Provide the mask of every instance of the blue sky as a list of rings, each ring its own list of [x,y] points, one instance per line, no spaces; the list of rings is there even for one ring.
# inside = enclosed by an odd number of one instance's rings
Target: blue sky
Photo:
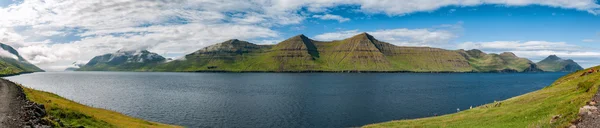
[[[259,44],[273,44],[295,35],[302,34],[317,40],[333,40],[346,38],[361,32],[369,32],[378,39],[401,46],[423,46],[450,49],[479,49],[490,53],[513,52],[519,56],[538,61],[551,54],[556,54],[563,58],[573,59],[585,67],[600,65],[600,6],[597,0],[549,0],[545,1],[527,0],[508,0],[504,1],[488,0],[459,1],[445,0],[412,0],[392,1],[326,0],[290,1],[283,0],[249,1],[239,0],[211,1],[173,1],[165,3],[158,1],[124,0],[119,2],[111,1],[84,1],[68,0],[62,1],[46,0],[42,1],[32,0],[18,1],[0,0],[0,15],[8,17],[0,20],[0,42],[15,46],[25,58],[47,70],[60,70],[72,66],[72,62],[85,63],[94,56],[124,49],[132,50],[145,49],[173,58],[177,58],[206,46],[234,38],[245,40]]]
[[[462,22],[465,30],[461,37],[452,42],[481,41],[512,40],[535,40],[558,41],[566,41],[583,45],[591,43],[583,43],[581,39],[598,38],[600,30],[600,16],[594,15],[584,11],[534,5],[521,7],[508,7],[496,5],[486,5],[474,7],[446,7],[430,12],[420,12],[404,15],[406,16],[390,16],[383,14],[366,14],[349,10],[338,10],[328,13],[350,18],[352,20],[341,23],[331,20],[327,21],[323,21],[316,19],[308,19],[318,23],[308,22],[304,22],[300,25],[307,27],[303,30],[292,30],[287,27],[278,28],[279,31],[285,32],[285,36],[290,36],[300,33],[305,33],[306,35],[313,36],[327,32],[334,32],[338,29],[345,30],[350,30],[357,29],[363,31],[372,31],[380,29],[407,28],[412,29],[423,28],[427,28],[444,24],[454,24]]]

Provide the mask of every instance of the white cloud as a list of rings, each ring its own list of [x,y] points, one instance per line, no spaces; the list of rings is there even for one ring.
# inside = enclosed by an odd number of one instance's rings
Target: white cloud
[[[477,49],[489,51],[538,51],[542,50],[561,51],[574,51],[582,49],[581,47],[574,45],[568,44],[565,42],[558,42],[536,41],[528,41],[524,42],[520,41],[494,41],[492,42],[466,42],[458,45],[458,48],[463,49]]]
[[[590,39],[586,39],[582,40],[582,42],[596,42],[596,40]]]
[[[336,20],[341,23],[343,22],[350,21],[350,19],[348,18],[343,17],[338,15],[326,14],[324,15],[313,15],[313,18],[318,18],[324,20]]]
[[[93,36],[84,38],[80,41],[59,44],[45,45],[47,44],[32,45],[21,47],[18,49],[25,58],[36,64],[50,64],[63,60],[63,64],[70,63],[74,61],[88,60],[97,55],[114,52],[119,49],[146,49],[161,54],[165,53],[176,54],[186,54],[194,51],[206,46],[226,40],[234,38],[245,39],[251,39],[257,37],[278,37],[277,32],[265,28],[239,25],[212,25],[186,24],[185,25],[163,26],[152,26],[145,29],[145,33],[126,36],[121,36],[105,35],[104,32],[91,32]],[[137,32],[137,30],[133,29],[125,32]],[[240,33],[246,33],[242,35],[237,35]],[[114,32],[121,32],[118,29]]]
[[[388,29],[372,31],[367,31],[367,33],[373,35],[376,39],[397,45],[402,46],[423,46],[444,45],[448,43],[452,40],[456,38],[458,33],[462,28],[460,23],[456,25],[442,25],[442,29],[408,29],[404,28],[392,29]],[[349,30],[347,31],[341,31],[321,34],[315,36],[315,39],[324,41],[337,40],[348,38],[363,32],[356,30]]]
[[[178,53],[182,54],[194,51],[202,47],[232,38],[251,40],[263,39],[267,41],[281,39],[280,33],[271,28],[283,26],[300,24],[307,18],[312,18],[315,13],[324,14],[334,7],[342,5],[355,5],[360,6],[358,12],[369,13],[380,13],[392,16],[400,16],[410,13],[435,10],[447,6],[475,6],[485,4],[498,4],[511,6],[540,5],[580,10],[596,14],[600,12],[600,6],[592,0],[469,0],[465,1],[435,0],[378,1],[366,0],[223,0],[219,1],[209,0],[113,0],[109,1],[69,0],[25,0],[21,3],[10,5],[0,9],[0,42],[8,44],[18,49],[25,58],[43,68],[62,67],[76,61],[86,61],[97,55],[118,50],[125,47],[146,48],[158,53]],[[451,40],[457,36],[443,30],[425,29],[390,29],[370,33],[384,40],[401,44],[424,45]],[[336,20],[340,22],[345,22],[351,19],[336,15],[327,14],[313,18]],[[49,40],[53,36],[64,36],[69,34],[81,39],[71,39],[67,41],[61,41]]]
[[[0,49],[0,57],[12,58],[18,60],[18,57],[15,55],[6,50],[2,49]]]

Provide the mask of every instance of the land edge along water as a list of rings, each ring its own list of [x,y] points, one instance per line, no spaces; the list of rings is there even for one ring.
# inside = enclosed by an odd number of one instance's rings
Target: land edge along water
[[[594,128],[600,126],[600,118],[596,118],[600,113],[597,109],[600,98],[594,98],[600,95],[599,87],[600,83],[600,66],[590,68],[571,73],[563,76],[550,85],[538,90],[504,100],[478,106],[472,106],[472,108],[455,113],[438,116],[384,122],[371,124],[363,126],[368,128],[389,127],[484,127],[488,128],[519,127],[559,127],[582,128]]]
[[[47,104],[59,106],[56,103],[49,99],[43,99],[45,97],[40,97],[39,95],[47,95],[50,97],[57,97],[70,102],[74,102],[63,98],[54,94],[53,94],[46,92],[34,90],[29,88],[23,87],[21,85],[15,84],[16,85],[23,88],[23,90],[29,99],[36,103],[41,104],[45,105],[43,106],[48,106]],[[156,126],[152,125],[149,126],[152,127],[163,127],[161,126],[168,127],[176,127],[178,126],[167,125],[156,123],[144,121],[142,121],[143,123],[150,124],[156,124]],[[101,122],[98,124],[103,124],[99,126],[101,126],[120,127],[115,125],[111,125],[108,121],[104,121],[100,120],[99,122]],[[75,115],[79,115],[84,118],[92,118],[96,117],[96,115],[88,116],[81,116],[86,114],[73,114]],[[46,110],[50,109],[50,111],[46,113],[52,113],[52,111],[62,111],[57,109],[53,109],[50,107],[46,107]],[[58,120],[55,118],[45,117],[46,120],[54,121]],[[55,125],[60,125],[60,123],[58,124],[55,122],[51,122]],[[132,118],[139,121],[142,119],[140,119]],[[91,108],[90,106],[90,109],[98,109],[96,108]],[[79,104],[79,105],[84,106],[84,105]],[[522,97],[520,96],[515,96],[518,97]],[[42,99],[38,99],[38,98],[42,98]],[[109,110],[105,110],[103,111],[107,111]],[[111,113],[115,113],[117,112],[113,112]],[[46,101],[46,103],[43,102]],[[64,122],[63,125],[65,125]],[[36,97],[37,94],[38,96]],[[74,103],[77,104],[79,103]],[[68,111],[70,110],[65,110]],[[73,112],[76,113],[78,112]],[[453,114],[448,114],[451,115]],[[86,125],[81,125],[84,126]]]
[[[10,96],[0,96],[0,98],[9,98],[0,100],[10,102],[6,105],[10,110],[6,111],[7,119],[0,118],[0,127],[82,127],[100,127],[104,128],[117,127],[135,127],[158,128],[174,128],[182,126],[171,125],[148,121],[133,117],[109,110],[87,106],[64,98],[52,93],[36,90],[2,78],[0,78],[0,86],[8,89],[5,93]],[[0,104],[0,110],[4,107]],[[0,114],[6,114],[1,111]]]

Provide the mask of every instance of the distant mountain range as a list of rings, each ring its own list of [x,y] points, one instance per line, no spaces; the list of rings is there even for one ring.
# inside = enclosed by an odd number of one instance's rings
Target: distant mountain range
[[[500,54],[488,54],[476,49],[470,50],[449,50],[426,47],[410,47],[398,46],[378,40],[366,33],[362,33],[347,39],[331,41],[316,41],[302,35],[292,37],[275,45],[258,45],[235,39],[230,40],[203,48],[180,59],[169,61],[157,54],[146,51],[120,51],[95,57],[78,70],[83,71],[93,70],[98,71],[163,71],[204,72],[538,72],[545,71],[537,65],[542,64],[547,71],[551,71],[549,67],[560,67],[561,63],[556,66],[545,66],[556,62],[535,63],[525,58],[519,58],[515,54],[508,52]],[[573,69],[569,67],[564,69]]]
[[[75,70],[84,71],[148,71],[158,64],[160,64],[166,61],[165,58],[155,53],[150,52],[146,50],[121,50],[110,54],[106,54],[92,58],[89,62],[80,68]]]
[[[0,75],[10,75],[22,73],[35,72],[43,72],[43,70],[36,66],[30,63],[21,56],[15,49],[8,45],[1,43],[0,44],[1,49],[2,47],[2,51],[0,51]]]
[[[559,56],[553,55],[551,55],[537,63],[538,67],[543,70],[545,71],[554,72],[573,72],[578,70],[582,70],[583,68],[578,64],[572,60],[570,59],[565,59],[567,60],[557,57]]]

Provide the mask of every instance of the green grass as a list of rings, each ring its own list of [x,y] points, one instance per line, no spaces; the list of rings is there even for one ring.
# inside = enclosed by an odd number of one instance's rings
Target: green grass
[[[488,104],[471,109],[452,114],[434,117],[430,117],[417,119],[393,121],[363,126],[368,128],[387,127],[444,127],[453,128],[476,127],[496,128],[517,127],[568,127],[571,121],[574,121],[577,117],[578,110],[596,93],[600,84],[600,72],[585,76],[580,76],[584,71],[578,71],[562,77],[549,86],[537,91],[514,97],[500,102],[501,106],[494,107],[495,103]],[[550,122],[552,117],[561,114],[561,118],[552,123]],[[600,68],[600,66],[593,68],[596,69]]]
[[[27,72],[25,71],[24,70],[14,66],[13,65],[6,62],[0,60],[0,75],[4,76],[9,75],[13,75],[18,74],[23,72]]]
[[[98,108],[94,108],[74,102],[51,93],[36,90],[21,86],[28,99],[34,102],[39,103],[44,105],[49,116],[45,117],[45,118],[57,127],[75,127],[83,126],[87,128],[123,128],[127,127],[138,128],[160,128],[181,127],[179,126],[170,125],[147,121],[140,119],[131,117],[112,111]],[[63,126],[60,126],[58,122],[53,119],[58,118],[62,122]]]

